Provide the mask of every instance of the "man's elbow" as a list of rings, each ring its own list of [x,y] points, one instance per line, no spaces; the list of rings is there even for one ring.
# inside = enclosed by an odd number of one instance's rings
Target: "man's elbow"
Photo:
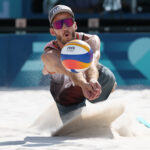
[[[43,63],[47,62],[48,60],[48,58],[47,53],[46,55],[45,53],[41,55],[41,59]]]
[[[100,42],[100,39],[98,35],[92,35],[92,39],[93,37],[96,41]]]
[[[41,55],[41,59],[44,65],[48,67],[51,66],[55,66],[56,64],[57,59],[56,59],[50,54],[45,53]]]

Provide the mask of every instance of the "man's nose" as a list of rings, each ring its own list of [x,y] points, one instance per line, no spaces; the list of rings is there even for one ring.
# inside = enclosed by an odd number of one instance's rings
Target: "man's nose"
[[[64,29],[68,28],[66,24],[64,22],[62,28],[63,29]]]

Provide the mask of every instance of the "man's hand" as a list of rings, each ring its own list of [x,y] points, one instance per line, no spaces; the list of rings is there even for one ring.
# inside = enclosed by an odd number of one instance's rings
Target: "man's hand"
[[[101,88],[101,86],[97,80],[93,79],[92,78],[89,82],[89,83],[93,89],[94,93],[93,94],[92,100],[93,100],[99,97],[102,91]]]
[[[93,79],[94,80],[91,80],[85,84],[81,86],[84,96],[89,100],[94,100],[100,96],[101,92],[101,86],[98,81]]]

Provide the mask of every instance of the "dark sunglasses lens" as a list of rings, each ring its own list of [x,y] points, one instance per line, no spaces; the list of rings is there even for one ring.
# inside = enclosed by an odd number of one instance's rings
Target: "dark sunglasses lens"
[[[53,27],[56,29],[61,29],[63,25],[63,21],[62,20],[58,20],[60,21],[57,21],[53,23]]]
[[[71,27],[73,25],[74,21],[72,18],[67,18],[69,19],[60,20],[53,23],[53,27],[56,29],[61,29],[61,27],[62,29],[64,22],[67,27]]]
[[[65,23],[67,27],[71,27],[73,24],[73,19],[71,18],[67,18],[69,19],[65,19],[64,22]]]

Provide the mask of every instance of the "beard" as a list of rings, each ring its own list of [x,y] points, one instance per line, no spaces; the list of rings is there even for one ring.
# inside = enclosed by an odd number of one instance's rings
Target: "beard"
[[[75,31],[71,32],[73,33],[68,33],[71,34],[71,38],[70,39],[66,39],[61,36],[56,34],[56,37],[58,41],[59,41],[64,45],[68,42],[74,39],[75,37]]]

